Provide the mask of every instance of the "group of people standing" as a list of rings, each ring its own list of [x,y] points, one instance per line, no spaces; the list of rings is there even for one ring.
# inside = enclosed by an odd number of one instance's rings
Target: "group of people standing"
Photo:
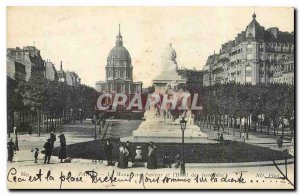
[[[44,162],[45,165],[46,163],[48,164],[50,163],[50,159],[52,155],[52,152],[54,147],[54,143],[56,140],[56,136],[53,131],[50,133],[50,137],[46,140],[48,141],[44,144],[45,153]],[[59,157],[61,164],[63,161],[63,160],[67,158],[66,144],[66,140],[65,135],[61,132],[59,136],[58,137],[60,142],[60,146]]]
[[[119,155],[117,167],[120,168],[128,168],[128,162],[131,160],[132,163],[135,163],[136,160],[135,155],[136,155],[131,148],[131,144],[128,140],[126,143],[120,143],[119,150]],[[154,142],[150,142],[148,147],[147,160],[147,168],[150,169],[155,169],[158,167],[157,164],[157,160],[156,153],[157,147],[152,143]],[[112,143],[108,140],[107,140],[104,146],[104,150],[107,158],[107,166],[114,166],[114,164],[112,158],[113,147]]]
[[[121,168],[126,168],[128,167],[128,163],[131,158],[131,162],[134,163],[135,161],[135,156],[133,151],[131,150],[130,143],[128,140],[125,145],[125,143],[121,143],[119,149],[119,154],[118,167]]]
[[[45,156],[44,157],[44,164],[48,163],[49,165],[52,154],[54,146],[54,142],[56,141],[56,136],[54,133],[54,131],[53,130],[50,134],[50,135],[43,147],[44,147]],[[59,156],[60,162],[64,162],[62,161],[67,158],[66,144],[66,140],[65,135],[61,132],[59,136],[58,136],[60,143],[60,147]],[[19,150],[18,143],[19,142],[14,143],[12,138],[11,137],[7,143],[8,157],[8,161],[11,162],[13,161],[14,154]],[[36,148],[30,151],[33,152],[34,159],[34,163],[37,163],[38,158],[39,154],[39,148]],[[15,129],[14,127],[14,131],[17,138],[17,134]]]

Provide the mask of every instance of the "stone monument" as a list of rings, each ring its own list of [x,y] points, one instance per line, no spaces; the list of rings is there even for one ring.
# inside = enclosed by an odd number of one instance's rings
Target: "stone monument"
[[[180,126],[180,120],[183,116],[187,122],[185,133],[185,143],[209,143],[209,141],[206,134],[202,132],[198,126],[194,124],[194,120],[189,101],[185,101],[189,103],[181,106],[181,110],[172,108],[171,103],[161,104],[150,104],[149,109],[146,110],[144,114],[144,120],[136,130],[134,130],[132,136],[121,138],[121,142],[129,141],[137,143],[151,142],[162,143],[182,143],[182,134]],[[181,78],[177,71],[176,53],[172,46],[171,42],[164,50],[161,57],[161,71],[158,77],[153,80],[153,85],[155,88],[155,93],[160,95],[158,96],[168,97],[168,99],[176,98],[177,102],[182,102],[184,97],[190,97],[190,94],[181,87],[186,84],[186,80]]]
[[[186,80],[181,78],[179,74],[178,76],[177,70],[177,66],[176,57],[177,57],[175,49],[172,47],[172,43],[169,43],[169,45],[163,49],[163,51],[161,57],[161,71],[159,75],[152,82],[156,92],[158,93],[169,84],[170,85],[181,85],[186,83]]]

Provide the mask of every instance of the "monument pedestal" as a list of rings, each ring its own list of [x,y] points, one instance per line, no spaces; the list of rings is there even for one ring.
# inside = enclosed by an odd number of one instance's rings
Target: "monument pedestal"
[[[155,89],[156,94],[157,93],[161,93],[166,86],[171,83],[174,84],[178,85],[182,85],[186,84],[186,80],[184,79],[180,79],[176,78],[178,79],[167,79],[153,80],[152,82]]]
[[[155,143],[181,143],[182,141],[182,133],[179,123],[178,125],[154,124],[144,124],[142,123],[138,129],[134,131],[133,132],[132,136],[128,137],[125,137],[121,138],[121,142],[124,142],[129,141],[135,143],[148,143],[151,141]],[[201,132],[200,127],[199,127],[195,125],[187,125],[185,132],[185,137],[184,139],[185,143],[210,143],[211,141],[207,139],[207,134]]]

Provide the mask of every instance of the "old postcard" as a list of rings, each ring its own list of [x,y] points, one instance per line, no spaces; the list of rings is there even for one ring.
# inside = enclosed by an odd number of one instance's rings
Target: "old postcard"
[[[294,149],[295,111],[294,9],[288,7],[35,7],[7,6],[7,51],[6,55],[7,71],[7,160],[6,181],[8,189],[295,189]]]

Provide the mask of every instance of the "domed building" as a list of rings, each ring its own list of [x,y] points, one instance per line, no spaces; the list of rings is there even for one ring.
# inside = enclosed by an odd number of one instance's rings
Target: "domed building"
[[[133,68],[130,55],[127,49],[123,46],[123,42],[122,37],[120,30],[120,25],[119,27],[119,32],[116,38],[116,43],[115,47],[111,49],[107,58],[107,64],[105,68],[106,77],[106,81],[97,81],[96,86],[97,91],[101,92],[116,93],[128,93],[126,94],[135,93],[142,93],[142,82],[133,82]]]

